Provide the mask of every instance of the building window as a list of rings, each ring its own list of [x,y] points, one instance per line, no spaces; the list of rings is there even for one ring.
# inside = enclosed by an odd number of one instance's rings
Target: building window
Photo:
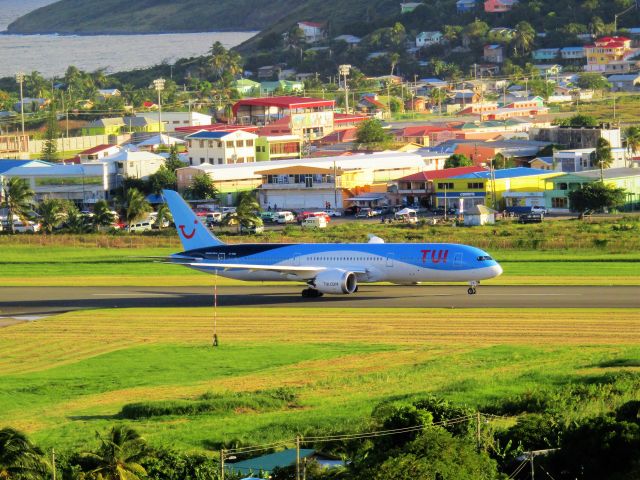
[[[244,147],[244,142],[243,140],[239,140],[236,142],[236,146],[239,147]]]
[[[567,190],[568,188],[568,187],[567,183],[558,183],[557,185],[557,189],[560,190]]]
[[[209,164],[213,165],[214,163],[214,158],[211,158],[210,156],[209,160]]]
[[[211,140],[208,141],[208,146],[209,148],[213,148],[213,141]]]
[[[217,147],[220,148],[222,148],[223,144],[222,141],[218,141],[217,143]]]
[[[470,189],[482,189],[483,187],[483,183],[479,182],[472,182],[467,184],[467,188]]]
[[[254,142],[251,138],[250,140],[246,140],[246,146],[248,147],[252,147],[254,146]]]
[[[200,140],[199,142],[199,146],[200,148],[204,148],[204,140]]]
[[[227,141],[226,143],[226,147],[229,148],[233,148],[234,144],[234,142],[232,141]]]
[[[236,163],[244,163],[245,161],[244,157],[238,157],[236,161]]]
[[[205,158],[202,158],[201,156],[200,160],[200,164],[204,164],[205,162]]]
[[[449,183],[438,183],[438,189],[444,189],[453,190],[454,186],[455,185],[451,182],[452,183],[447,182]]]
[[[218,164],[223,164],[223,158],[219,157],[218,160]]]
[[[189,157],[189,164],[192,165],[193,165],[193,157]]]
[[[552,208],[568,208],[568,199],[565,197],[553,197],[551,200]]]

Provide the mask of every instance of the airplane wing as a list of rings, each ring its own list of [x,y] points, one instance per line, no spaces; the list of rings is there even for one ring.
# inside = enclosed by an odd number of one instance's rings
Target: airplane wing
[[[215,269],[224,271],[237,269],[253,271],[267,271],[280,273],[284,275],[294,275],[306,279],[313,278],[322,271],[327,270],[327,267],[313,266],[299,266],[277,265],[240,264],[201,262],[168,262],[171,263],[177,263],[181,265],[185,265],[207,269]],[[365,274],[367,269],[359,268],[344,268],[350,272]]]

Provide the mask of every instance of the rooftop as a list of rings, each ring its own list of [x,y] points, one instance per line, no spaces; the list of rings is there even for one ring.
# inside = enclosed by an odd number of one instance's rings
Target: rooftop
[[[397,180],[400,181],[412,182],[429,181],[439,179],[450,178],[466,174],[486,171],[483,168],[475,166],[469,166],[467,167],[457,167],[439,170],[425,171],[403,177]]]
[[[275,107],[292,110],[293,109],[324,107],[334,108],[335,100],[326,100],[306,97],[288,96],[282,96],[278,97],[252,98],[240,100],[233,105],[232,110],[235,115],[241,106],[252,106]]]
[[[606,179],[611,179],[627,177],[631,177],[640,176],[640,169],[636,168],[613,168],[609,169],[603,169],[603,177]],[[580,176],[592,178],[600,178],[601,173],[599,169],[595,170],[582,171],[578,172],[579,177]]]
[[[517,167],[515,168],[504,169],[498,170],[494,170],[494,179],[500,179],[515,178],[528,176],[556,174],[557,173],[546,170],[523,167]],[[490,170],[482,170],[484,171],[455,176],[454,178],[463,179],[486,178],[486,179],[490,178],[491,174]]]

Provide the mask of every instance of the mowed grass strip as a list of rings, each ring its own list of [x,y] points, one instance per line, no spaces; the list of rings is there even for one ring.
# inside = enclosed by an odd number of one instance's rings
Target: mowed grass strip
[[[228,343],[262,344],[272,342],[288,344],[349,343],[401,345],[443,344],[485,345],[508,344],[615,344],[640,343],[640,309],[466,309],[462,310],[440,309],[412,309],[334,308],[325,310],[304,308],[261,308],[221,307],[218,311],[218,334]],[[211,308],[176,309],[132,309],[85,311],[72,312],[31,323],[27,323],[3,329],[0,341],[0,374],[8,374],[47,369],[121,349],[139,345],[167,344],[206,345],[211,341],[213,321]]]

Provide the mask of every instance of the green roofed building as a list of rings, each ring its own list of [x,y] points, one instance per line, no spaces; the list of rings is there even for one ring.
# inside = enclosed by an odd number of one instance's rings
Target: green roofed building
[[[245,96],[252,96],[260,94],[260,83],[249,79],[242,78],[234,81],[231,87],[236,89],[240,95]]]

